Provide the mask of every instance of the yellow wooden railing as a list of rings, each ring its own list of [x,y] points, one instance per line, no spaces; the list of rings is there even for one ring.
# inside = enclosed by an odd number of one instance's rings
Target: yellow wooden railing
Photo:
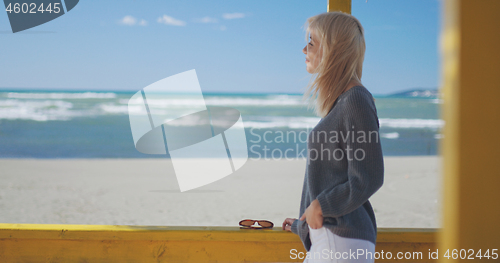
[[[271,230],[244,230],[237,227],[185,227],[86,225],[52,225],[30,224],[0,224],[0,262],[146,262],[286,262],[302,262],[305,251],[298,236],[275,227]],[[375,262],[394,262],[398,256],[403,257],[420,253],[425,260],[429,250],[436,250],[437,229],[423,229],[379,228],[376,249],[379,259]],[[387,259],[388,254],[392,256],[391,260]],[[417,262],[430,262],[422,259]]]

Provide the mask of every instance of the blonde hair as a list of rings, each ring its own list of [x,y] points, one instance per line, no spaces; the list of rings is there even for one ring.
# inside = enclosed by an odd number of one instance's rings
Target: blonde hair
[[[324,118],[329,112],[337,98],[346,91],[349,83],[353,80],[361,83],[362,72],[365,50],[364,30],[359,21],[352,15],[340,12],[327,12],[309,18],[305,24],[306,32],[306,41],[312,29],[314,31],[322,50],[322,58],[311,79],[304,94],[309,100],[309,102],[314,101],[313,106],[317,115]]]

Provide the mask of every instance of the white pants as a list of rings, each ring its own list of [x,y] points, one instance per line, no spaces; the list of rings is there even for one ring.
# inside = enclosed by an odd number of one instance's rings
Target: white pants
[[[342,237],[335,234],[324,226],[318,229],[313,229],[309,227],[310,238],[312,243],[310,250],[307,254],[304,263],[328,262],[331,263],[349,263],[353,262],[360,263],[373,263],[374,259],[375,245],[371,242],[366,240],[360,239]]]

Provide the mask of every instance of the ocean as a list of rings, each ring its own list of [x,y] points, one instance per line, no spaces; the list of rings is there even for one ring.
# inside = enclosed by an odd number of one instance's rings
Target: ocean
[[[117,92],[34,90],[0,90],[0,158],[165,158],[165,155],[151,155],[138,152],[135,148],[129,121],[129,100],[135,92]],[[306,147],[306,135],[320,120],[302,100],[302,94],[249,94],[203,93],[207,106],[226,106],[240,110],[245,129],[250,158],[269,159],[298,158]],[[424,96],[375,96],[380,126],[380,133],[383,155],[388,156],[437,155],[444,121],[440,119],[440,99],[428,94]],[[193,99],[185,97],[148,101],[149,107],[166,112],[181,112],[192,105]],[[298,136],[294,136],[282,136],[294,134]]]

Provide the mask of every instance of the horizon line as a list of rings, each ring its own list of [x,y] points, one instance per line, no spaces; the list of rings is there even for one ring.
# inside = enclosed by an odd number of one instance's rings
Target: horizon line
[[[130,90],[126,89],[120,90],[111,89],[107,90],[95,89],[89,89],[73,88],[69,89],[59,88],[48,88],[40,87],[36,88],[32,87],[0,87],[0,92],[30,91],[47,92],[96,92],[105,93],[109,92],[118,93],[134,93],[139,91],[142,89],[136,90]],[[275,92],[257,91],[259,92],[245,91],[202,91],[202,93],[209,95],[211,94],[244,95],[273,94],[298,95],[302,95],[305,93],[295,92],[281,92],[279,91]],[[413,88],[404,89],[388,93],[373,93],[374,96],[388,96],[406,92],[420,90],[439,91],[439,87],[432,87],[428,88],[424,87],[415,87]]]

